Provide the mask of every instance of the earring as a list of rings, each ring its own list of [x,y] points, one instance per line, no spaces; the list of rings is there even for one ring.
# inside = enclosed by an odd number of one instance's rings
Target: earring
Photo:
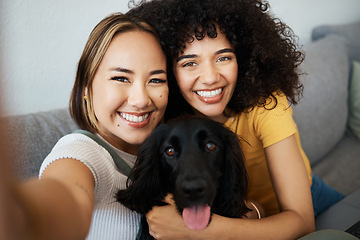
[[[88,100],[88,99],[86,95],[84,97],[85,102],[86,101]]]

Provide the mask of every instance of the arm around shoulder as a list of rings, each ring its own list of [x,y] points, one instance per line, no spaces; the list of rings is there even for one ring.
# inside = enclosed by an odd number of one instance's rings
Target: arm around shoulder
[[[208,239],[296,239],[315,231],[315,226],[309,179],[307,171],[294,135],[291,136],[266,148],[265,149],[266,157],[272,182],[278,201],[280,209],[279,213],[260,219],[234,219],[218,216],[214,216],[212,221],[208,228],[203,234],[207,235]],[[200,239],[206,239],[202,237]]]

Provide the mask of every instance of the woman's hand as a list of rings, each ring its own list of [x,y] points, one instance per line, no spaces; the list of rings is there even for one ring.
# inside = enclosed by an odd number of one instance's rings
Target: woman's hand
[[[186,234],[191,230],[187,228],[184,222],[175,205],[172,194],[168,194],[164,201],[169,205],[158,207],[160,206],[154,206],[152,209],[146,216],[149,227],[149,231],[152,236],[156,239],[164,240],[167,239],[189,239],[189,235]]]
[[[227,232],[226,227],[229,219],[232,223],[234,219],[230,219],[219,216],[215,214],[212,215],[212,219],[208,227],[203,230],[198,231],[190,230],[185,224],[182,217],[178,211],[175,204],[172,194],[168,194],[165,199],[164,202],[168,203],[168,205],[159,207],[160,206],[155,206],[146,216],[149,227],[149,231],[150,235],[159,240],[165,240],[196,239],[210,239],[210,235],[214,239],[220,239],[215,235],[218,234],[226,237],[222,234]],[[252,204],[251,205],[248,200],[247,205],[252,211],[251,211],[246,215],[248,219],[258,219],[258,215],[255,209]],[[260,204],[253,202],[256,206],[260,212],[262,218],[265,216],[264,211]],[[217,230],[213,230],[215,226]],[[242,220],[241,218],[236,220]]]

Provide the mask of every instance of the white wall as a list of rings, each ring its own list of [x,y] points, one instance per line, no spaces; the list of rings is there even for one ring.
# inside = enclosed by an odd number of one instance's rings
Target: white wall
[[[77,63],[85,43],[90,32],[97,22],[107,15],[115,11],[126,12],[128,8],[128,0],[51,0],[0,0],[0,55],[2,62],[2,70],[3,84],[0,89],[1,94],[0,99],[7,108],[6,114],[8,115],[28,113],[58,108],[67,107],[69,98],[75,75]],[[311,28],[323,24],[340,24],[360,21],[360,0],[270,0],[272,12],[290,26],[300,38],[300,42],[305,44],[309,41]]]
[[[12,0],[0,0],[0,32],[0,48],[2,60],[2,75],[4,84],[0,87],[2,93],[1,100],[7,109],[6,114],[21,114],[57,108],[67,107],[75,76],[77,64],[86,41],[92,29],[101,19],[109,14],[117,11],[124,12],[128,10],[127,0]]]
[[[300,37],[300,43],[305,44],[310,41],[311,35],[311,29],[314,27],[325,24],[345,24],[360,21],[360,0],[268,0],[271,5],[271,9],[274,14],[292,28],[295,33]]]

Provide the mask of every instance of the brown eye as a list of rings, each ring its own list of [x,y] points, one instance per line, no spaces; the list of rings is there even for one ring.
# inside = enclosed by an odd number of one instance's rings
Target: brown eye
[[[165,152],[166,155],[170,157],[171,157],[175,155],[175,149],[172,147],[168,147]]]
[[[214,151],[216,149],[216,145],[213,143],[210,142],[206,144],[206,149],[209,151]]]

